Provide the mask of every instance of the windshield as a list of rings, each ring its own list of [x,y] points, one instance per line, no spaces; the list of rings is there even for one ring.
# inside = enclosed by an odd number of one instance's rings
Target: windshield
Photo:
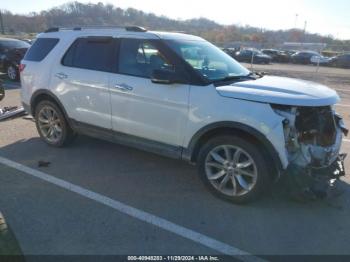
[[[232,77],[239,77],[246,76],[250,74],[249,70],[240,65],[239,63],[217,47],[206,41],[197,41],[175,40],[167,40],[168,45],[178,54],[193,68],[206,79],[211,82],[218,81]]]

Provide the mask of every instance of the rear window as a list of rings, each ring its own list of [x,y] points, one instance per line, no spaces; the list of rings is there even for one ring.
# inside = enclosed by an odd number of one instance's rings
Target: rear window
[[[27,52],[24,58],[24,60],[33,61],[42,61],[56,45],[58,43],[59,39],[55,38],[38,38],[30,48]]]
[[[107,37],[91,37],[87,38],[78,38],[69,49],[65,55],[62,60],[62,65],[67,66],[100,71],[105,71],[110,72],[112,69],[112,65],[116,62],[116,57],[114,56],[115,44],[113,38]]]

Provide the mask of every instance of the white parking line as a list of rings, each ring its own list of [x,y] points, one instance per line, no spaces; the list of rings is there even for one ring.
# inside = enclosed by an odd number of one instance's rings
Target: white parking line
[[[350,142],[350,140],[348,139],[343,139],[344,142]]]
[[[0,156],[0,163],[7,166],[27,174],[75,193],[110,207],[120,212],[142,221],[153,225],[195,242],[203,245],[219,252],[223,254],[233,256],[244,261],[266,261],[262,259],[242,250],[197,232],[146,212],[127,205],[123,203],[71,183],[23,165]]]

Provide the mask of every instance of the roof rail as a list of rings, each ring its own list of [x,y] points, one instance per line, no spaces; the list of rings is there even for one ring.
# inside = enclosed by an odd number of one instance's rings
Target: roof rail
[[[135,26],[126,26],[125,29],[126,31],[141,32],[147,32],[147,29],[143,28],[145,27]]]
[[[72,28],[56,27],[52,27],[43,32],[45,33],[56,32],[57,32],[61,30],[70,30],[79,31],[85,29],[125,29],[126,31],[141,32],[147,32],[147,29],[144,28],[139,26],[127,26],[123,27],[117,26],[79,26],[77,27]]]

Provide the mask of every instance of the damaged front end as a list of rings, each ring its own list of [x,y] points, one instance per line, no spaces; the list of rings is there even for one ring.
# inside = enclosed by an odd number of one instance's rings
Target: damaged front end
[[[284,118],[283,123],[286,151],[288,156],[289,164],[286,171],[288,184],[291,190],[293,195],[302,195],[313,198],[324,198],[328,196],[331,188],[334,188],[335,183],[340,177],[345,175],[344,162],[346,155],[339,153],[341,146],[343,134],[347,135],[348,131],[345,127],[342,118],[334,112],[331,106],[313,107],[287,106],[281,105],[271,105],[276,113]]]

